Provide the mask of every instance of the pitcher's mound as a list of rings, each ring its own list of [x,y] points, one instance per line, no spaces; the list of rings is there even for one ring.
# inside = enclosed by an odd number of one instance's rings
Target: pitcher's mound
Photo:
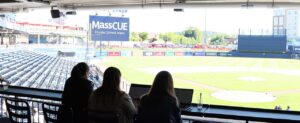
[[[265,79],[260,77],[256,77],[247,76],[238,78],[239,80],[251,82],[255,82],[264,81]]]

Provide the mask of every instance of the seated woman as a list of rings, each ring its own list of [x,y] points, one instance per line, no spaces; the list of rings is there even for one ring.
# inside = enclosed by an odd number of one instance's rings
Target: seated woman
[[[166,71],[162,71],[157,74],[155,78],[152,86],[150,90],[147,94],[142,97],[138,111],[138,115],[137,119],[139,123],[152,123],[150,122],[165,123],[169,122],[176,123],[181,123],[181,117],[178,100],[174,91],[173,85],[173,81],[172,77],[170,73]]]
[[[95,90],[91,95],[89,99],[88,106],[88,110],[92,111],[107,112],[114,112],[119,114],[119,122],[122,123],[129,123],[133,122],[133,118],[136,113],[136,110],[129,95],[122,91],[120,89],[121,74],[120,70],[114,67],[110,67],[106,69],[104,73],[102,86]]]
[[[64,90],[62,96],[62,104],[63,104],[65,108],[69,108],[72,109],[73,113],[73,119],[74,123],[86,123],[88,119],[87,120],[87,115],[86,108],[87,110],[88,99],[93,90],[93,86],[92,82],[88,80],[89,67],[86,63],[82,62],[74,66],[71,72],[71,77],[67,79],[66,84],[65,82]],[[63,115],[60,117],[64,118],[69,114],[60,114]]]

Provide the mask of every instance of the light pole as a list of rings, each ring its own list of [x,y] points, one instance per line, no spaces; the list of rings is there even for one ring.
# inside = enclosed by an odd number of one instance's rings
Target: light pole
[[[203,52],[206,52],[206,37],[207,39],[206,35],[207,37],[206,32],[206,16],[207,12],[206,11],[206,7],[204,10],[204,35],[202,44],[203,50]]]

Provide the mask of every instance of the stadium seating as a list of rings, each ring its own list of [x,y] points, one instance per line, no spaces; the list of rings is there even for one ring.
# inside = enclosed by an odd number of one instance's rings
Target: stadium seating
[[[39,88],[55,90],[63,90],[65,81],[70,75],[73,66],[77,64],[77,61],[72,61],[59,57],[54,57],[29,51],[13,51],[15,52],[0,53],[0,75],[5,79],[10,81],[12,86],[21,86],[26,87]],[[94,82],[95,88],[100,86],[102,81],[101,71],[95,66],[90,66],[90,72],[89,79]]]

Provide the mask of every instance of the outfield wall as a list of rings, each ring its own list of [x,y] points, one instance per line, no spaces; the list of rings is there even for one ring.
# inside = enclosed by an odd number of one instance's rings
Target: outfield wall
[[[236,52],[206,52],[188,51],[183,51],[185,52],[177,51],[143,51],[141,55],[144,56],[214,56],[233,57],[244,57],[263,58],[291,58],[291,54],[288,53],[284,54],[265,53],[254,53]],[[101,56],[137,56],[131,51],[102,51],[101,54]],[[100,53],[99,52],[95,54],[99,54],[95,56],[99,56]],[[138,56],[140,56],[139,54]]]
[[[291,58],[291,54],[285,53],[287,54],[282,54],[266,53],[247,53],[241,52],[243,53],[239,52],[236,52],[232,53],[232,56],[239,57],[246,57],[261,58]]]

